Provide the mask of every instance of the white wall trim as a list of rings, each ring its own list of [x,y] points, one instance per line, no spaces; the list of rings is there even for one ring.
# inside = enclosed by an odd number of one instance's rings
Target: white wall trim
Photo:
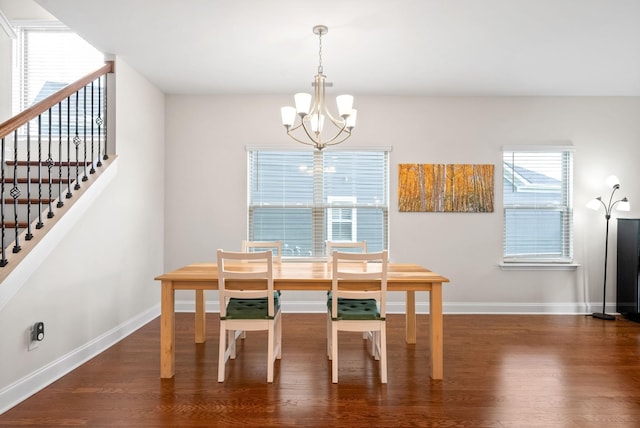
[[[61,357],[0,390],[1,414],[18,404],[62,377],[115,344],[159,316],[161,306],[157,304],[146,311],[130,319]]]
[[[118,161],[116,157],[84,192],[69,208],[65,214],[58,214],[60,218],[24,258],[14,269],[0,285],[0,311],[6,305],[22,286],[40,266],[46,258],[80,219],[87,210],[107,187],[116,176],[118,168]]]
[[[9,39],[16,39],[17,35],[14,29],[11,24],[2,11],[0,11],[0,27]]]
[[[506,315],[510,314],[523,315],[547,314],[549,315],[586,314],[602,311],[602,303],[586,303],[582,302],[566,303],[525,303],[515,302],[509,303],[489,302],[475,303],[453,302],[444,302],[443,307],[444,314],[487,314]],[[282,310],[286,313],[325,313],[327,304],[323,301],[314,300],[312,301],[282,301]],[[175,307],[177,312],[195,312],[195,303],[191,300],[176,300]],[[387,312],[393,314],[405,314],[405,302],[387,302]],[[429,306],[428,302],[416,302],[416,313],[421,314],[429,314]],[[219,313],[219,305],[217,301],[207,301],[206,306],[206,311],[212,313]],[[607,313],[616,314],[616,303],[607,303],[606,308]]]

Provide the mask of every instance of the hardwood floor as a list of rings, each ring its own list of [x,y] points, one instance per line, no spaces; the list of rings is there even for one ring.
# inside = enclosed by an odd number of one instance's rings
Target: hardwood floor
[[[532,316],[444,315],[444,381],[429,380],[428,316],[418,316],[418,344],[408,346],[404,341],[404,316],[392,315],[388,319],[389,384],[380,385],[377,363],[368,357],[359,333],[340,335],[339,384],[332,385],[325,341],[325,319],[323,314],[283,314],[283,356],[276,368],[274,384],[266,384],[266,335],[262,332],[249,333],[236,360],[228,364],[225,384],[217,383],[217,315],[207,314],[208,342],[200,345],[193,344],[193,314],[176,315],[176,376],[172,379],[159,379],[159,318],[153,321],[116,345],[0,417],[0,426],[57,426],[210,427],[219,426],[472,427],[640,427],[640,324],[621,318],[615,321],[601,321],[588,316]]]

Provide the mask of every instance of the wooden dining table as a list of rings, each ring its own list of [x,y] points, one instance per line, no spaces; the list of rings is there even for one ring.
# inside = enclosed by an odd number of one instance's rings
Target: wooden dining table
[[[205,290],[217,290],[218,284],[217,264],[213,263],[198,263],[185,266],[170,272],[157,276],[155,280],[161,281],[161,303],[160,372],[161,378],[172,378],[175,372],[175,290],[195,290],[195,343],[204,343],[206,339],[206,331]],[[431,379],[443,379],[443,325],[442,302],[442,284],[450,280],[417,264],[405,263],[390,263],[388,267],[388,291],[406,291],[406,343],[416,344],[416,291],[427,291],[429,295]],[[324,262],[288,262],[274,263],[274,287],[278,290],[306,291],[331,290],[331,265]]]

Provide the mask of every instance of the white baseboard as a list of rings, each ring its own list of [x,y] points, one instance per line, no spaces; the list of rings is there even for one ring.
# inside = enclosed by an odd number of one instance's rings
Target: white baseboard
[[[0,415],[62,377],[73,370],[118,342],[160,315],[160,305],[158,304],[135,317],[123,323],[93,340],[74,350],[8,386],[0,390]]]
[[[576,302],[572,303],[500,303],[494,302],[485,303],[445,302],[442,309],[445,314],[520,314],[524,315],[541,314],[559,315],[568,314],[585,314],[602,311],[601,304]],[[322,301],[282,301],[282,310],[286,313],[324,313],[326,309],[326,303]],[[195,305],[192,300],[175,301],[176,312],[195,312]],[[387,312],[391,314],[405,314],[405,302],[387,302]],[[416,314],[429,314],[429,302],[416,302]],[[206,301],[206,311],[213,313],[219,312],[219,306],[217,301]],[[605,305],[607,313],[616,313],[615,303]]]

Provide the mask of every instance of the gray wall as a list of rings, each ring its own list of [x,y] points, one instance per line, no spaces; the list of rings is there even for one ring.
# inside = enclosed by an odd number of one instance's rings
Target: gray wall
[[[640,98],[571,97],[543,98],[521,97],[359,97],[355,99],[359,110],[358,125],[353,136],[344,146],[392,146],[391,164],[390,256],[393,261],[420,263],[450,278],[451,283],[444,287],[444,312],[537,312],[566,313],[589,312],[601,305],[605,222],[603,212],[596,213],[583,206],[597,195],[609,196],[602,181],[610,174],[618,175],[622,183],[622,195],[629,196],[633,211],[623,215],[629,218],[640,214],[640,178],[636,164],[640,154]],[[290,96],[202,96],[168,95],[166,99],[166,147],[168,162],[166,168],[166,216],[165,269],[170,270],[189,263],[215,260],[215,248],[238,249],[246,232],[246,146],[295,147],[300,145],[287,138],[280,123],[279,106],[291,104]],[[502,187],[501,148],[505,145],[558,142],[575,144],[575,259],[581,266],[573,270],[501,270],[498,264],[502,254]],[[495,163],[495,212],[488,214],[445,213],[399,213],[397,207],[397,167],[398,163]],[[323,310],[321,294],[287,292],[284,304],[285,311]],[[611,224],[608,300],[611,310],[615,310],[615,219]],[[192,307],[192,294],[181,293],[178,305],[186,310]],[[391,296],[391,310],[401,310],[404,295]],[[209,308],[215,311],[217,295],[209,293]],[[426,311],[427,296],[419,297],[420,309]]]

